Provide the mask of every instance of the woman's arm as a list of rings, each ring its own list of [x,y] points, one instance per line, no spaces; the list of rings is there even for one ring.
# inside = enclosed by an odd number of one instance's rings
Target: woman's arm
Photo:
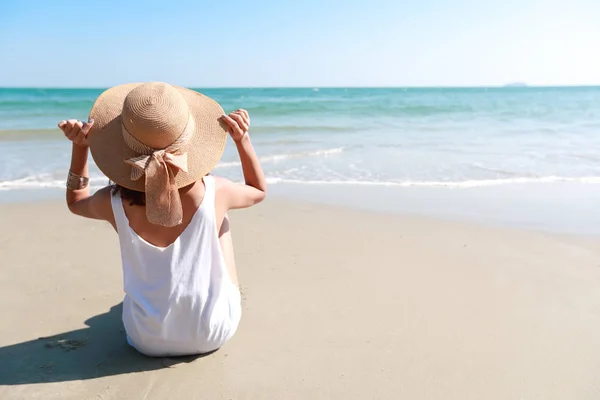
[[[72,151],[71,162],[67,182],[66,197],[66,201],[70,211],[75,214],[88,218],[107,220],[112,220],[112,211],[110,207],[110,193],[109,188],[102,189],[91,196],[89,185],[88,156],[89,144],[87,139],[87,135],[93,125],[93,120],[86,123],[75,120],[70,120],[66,121],[61,121],[58,126],[72,143]]]
[[[229,209],[245,208],[257,204],[265,199],[267,190],[267,182],[258,158],[250,140],[248,129],[250,123],[250,119],[246,110],[240,110],[223,117],[224,122],[228,125],[230,135],[234,141],[239,154],[245,181],[245,185],[240,185],[224,179],[220,184],[220,189],[227,201]]]
[[[73,183],[67,185],[66,196],[66,201],[69,208],[72,212],[74,206],[80,201],[90,197],[88,162],[88,147],[72,143],[72,152],[69,173],[69,181]],[[79,181],[81,189],[75,189]]]

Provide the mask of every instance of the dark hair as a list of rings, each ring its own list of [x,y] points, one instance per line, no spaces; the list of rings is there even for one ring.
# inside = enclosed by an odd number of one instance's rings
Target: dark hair
[[[130,205],[136,205],[145,206],[146,200],[145,194],[146,193],[126,188],[115,183],[109,180],[109,184],[111,187],[111,193],[114,195],[119,194],[121,199],[129,201]],[[193,184],[193,183],[187,186],[189,189]],[[205,174],[210,176],[210,173]]]
[[[113,183],[111,185],[112,189],[111,190],[113,195],[119,194],[120,198],[129,201],[130,205],[136,205],[145,206],[145,194],[146,193],[126,188],[117,184]]]

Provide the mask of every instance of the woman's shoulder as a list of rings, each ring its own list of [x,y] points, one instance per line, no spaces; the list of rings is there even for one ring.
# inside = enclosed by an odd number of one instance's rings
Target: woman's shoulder
[[[215,190],[219,191],[226,187],[228,185],[232,183],[233,182],[228,179],[220,176],[210,174],[206,176],[208,177],[208,178],[213,180],[215,186]]]
[[[91,218],[104,220],[109,222],[114,225],[114,217],[112,207],[113,186],[109,185],[98,190],[92,196],[88,198],[87,207]]]
[[[221,208],[225,207],[226,209],[227,204],[228,194],[227,194],[229,186],[234,183],[228,179],[223,177],[210,174],[206,176],[213,181],[214,186],[215,202],[217,207]]]

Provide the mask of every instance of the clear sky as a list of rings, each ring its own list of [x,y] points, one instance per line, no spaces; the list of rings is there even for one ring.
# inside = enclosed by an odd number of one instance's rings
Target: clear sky
[[[600,0],[308,0],[292,2],[285,0],[245,1],[129,0],[0,0],[0,86],[87,87],[105,87],[125,82],[158,80],[181,85],[198,87],[325,86],[465,86],[498,85],[518,81],[541,85],[600,84]]]

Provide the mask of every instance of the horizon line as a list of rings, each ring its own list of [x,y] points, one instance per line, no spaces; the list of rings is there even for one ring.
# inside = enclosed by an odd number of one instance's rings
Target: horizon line
[[[419,85],[412,85],[398,86],[394,85],[386,86],[340,86],[342,85],[328,86],[308,85],[302,86],[215,86],[179,85],[187,88],[196,89],[467,89],[504,88],[508,89],[515,88],[569,88],[600,87],[600,84],[555,84],[543,85],[520,83],[510,83],[501,85],[468,85],[464,86],[444,85],[437,86]],[[59,89],[76,89],[83,90],[96,89],[101,90],[121,85],[119,84],[108,86],[14,86],[6,86],[0,85],[0,89],[48,89],[52,90]]]

